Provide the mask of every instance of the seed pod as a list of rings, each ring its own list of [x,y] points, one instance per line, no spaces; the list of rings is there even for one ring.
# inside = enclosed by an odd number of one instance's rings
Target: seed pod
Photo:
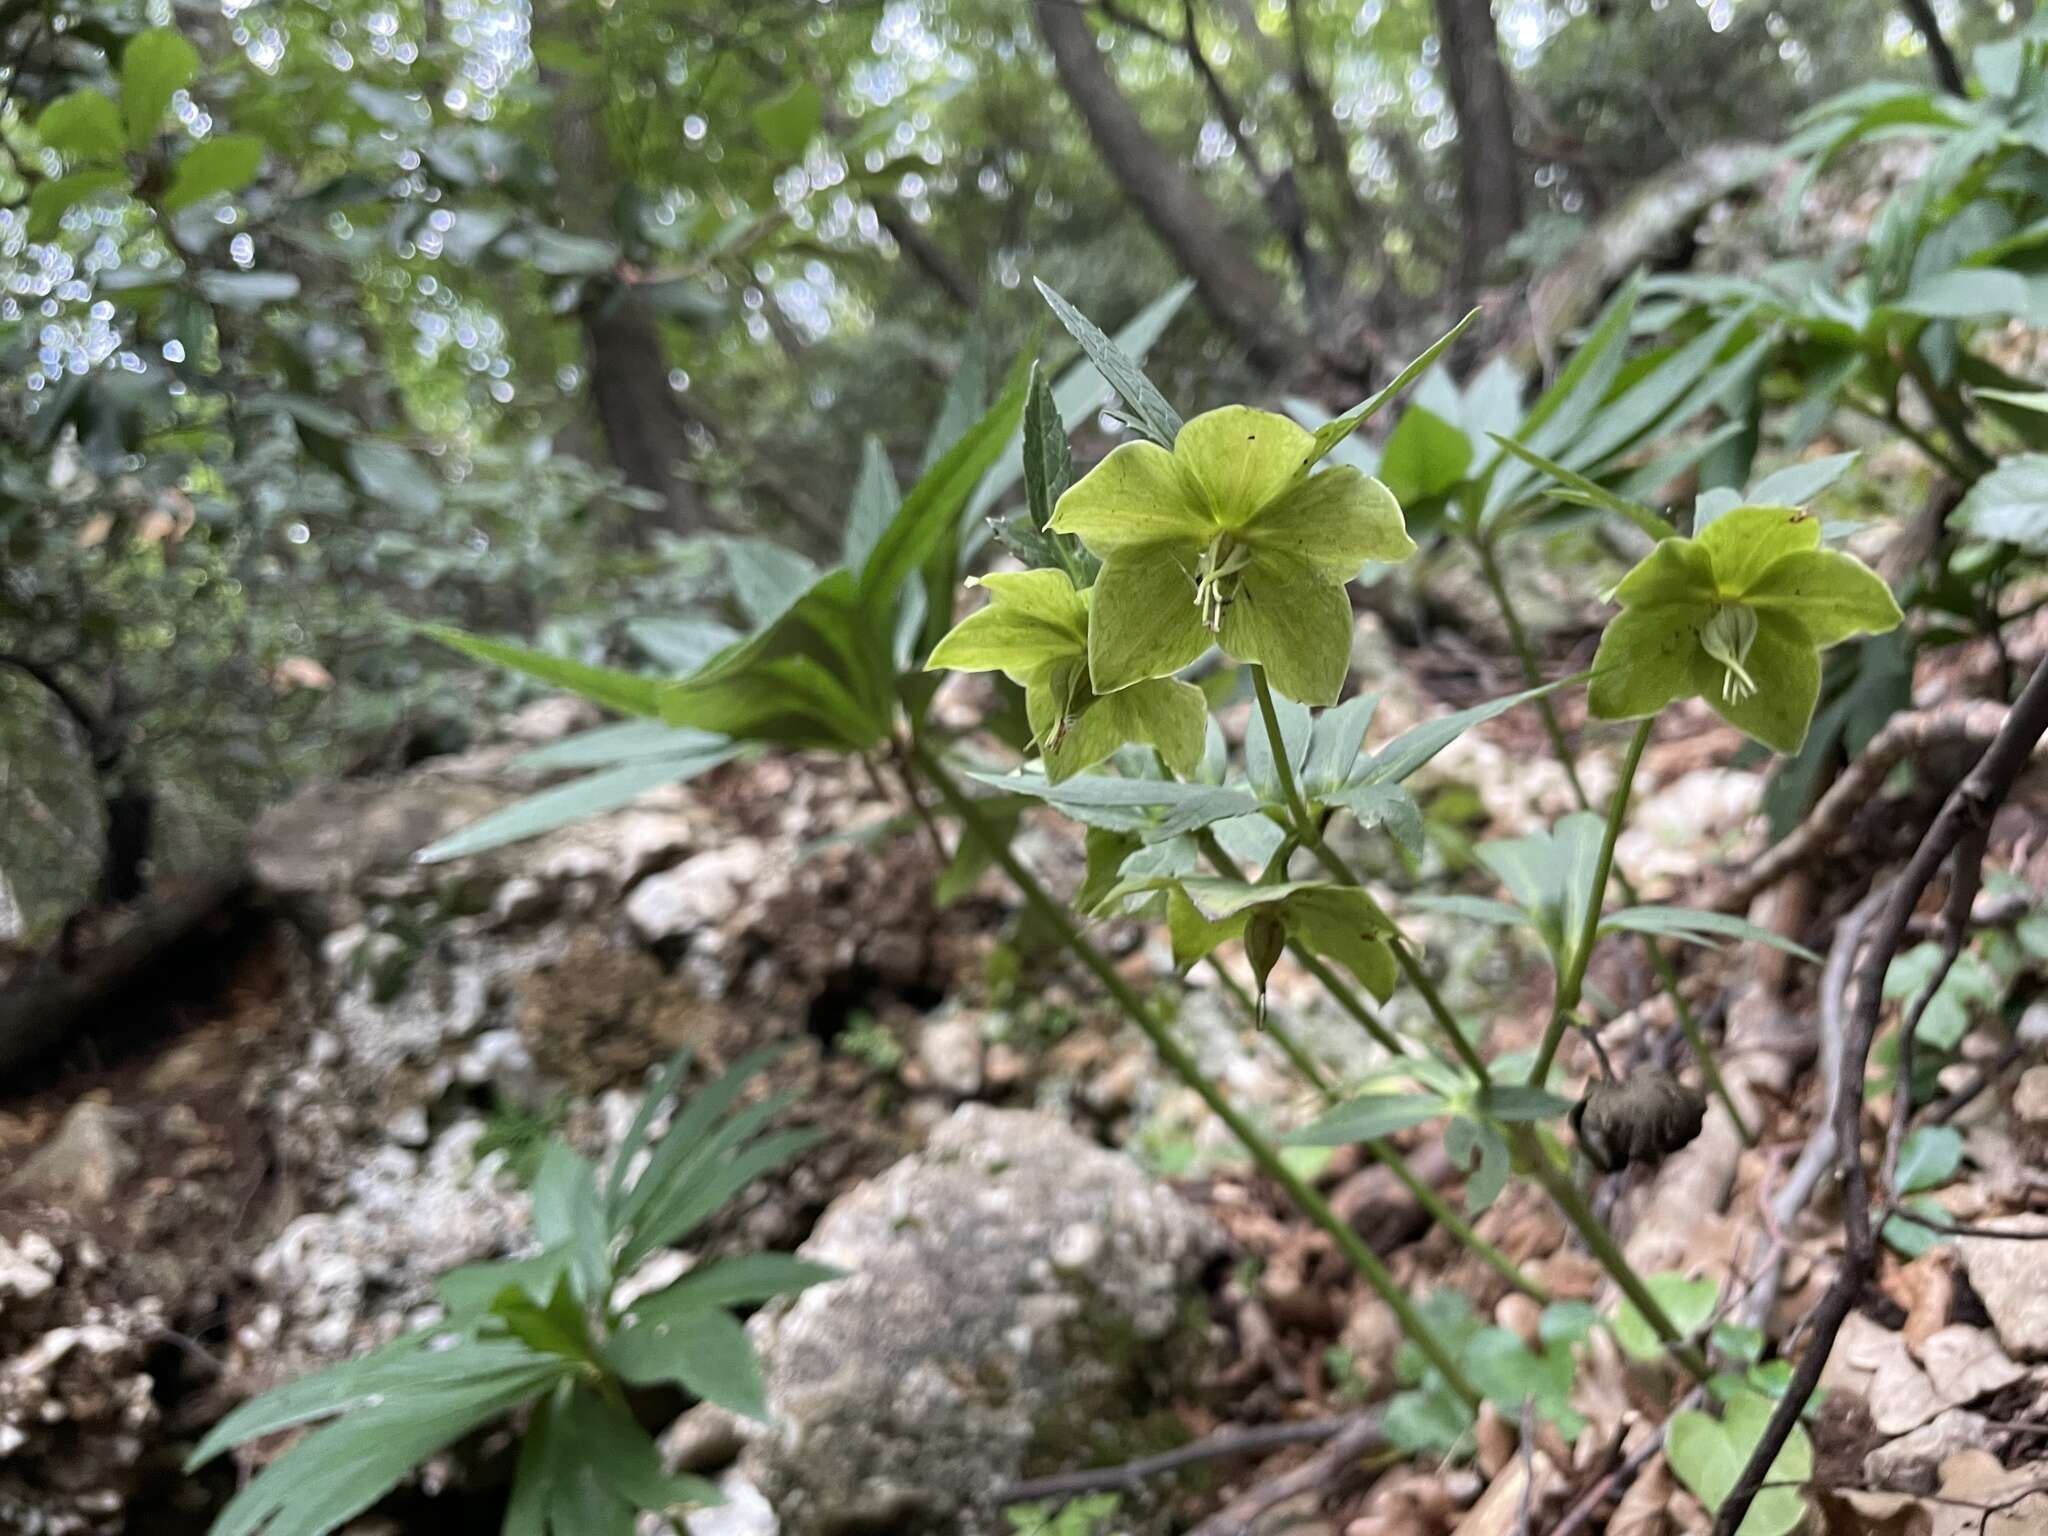
[[[1264,1022],[1267,979],[1285,948],[1287,937],[1285,925],[1281,917],[1269,907],[1260,907],[1253,912],[1246,927],[1244,938],[1245,953],[1256,977],[1258,1004],[1258,1022],[1262,1027]]]
[[[1603,1172],[1613,1173],[1633,1163],[1653,1164],[1691,1142],[1701,1132],[1706,1106],[1705,1098],[1664,1071],[1652,1069],[1635,1072],[1623,1081],[1593,1085],[1570,1113],[1570,1121],[1580,1147],[1590,1161]]]

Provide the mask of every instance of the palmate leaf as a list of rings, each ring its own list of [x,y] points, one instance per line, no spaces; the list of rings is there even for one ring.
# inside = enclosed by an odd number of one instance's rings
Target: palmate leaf
[[[770,1418],[760,1364],[742,1326],[727,1312],[714,1308],[661,1306],[657,1297],[634,1307],[604,1346],[605,1359],[622,1379],[639,1386],[675,1381],[700,1398],[743,1416],[764,1423]]]
[[[623,1410],[585,1387],[563,1388],[537,1408],[526,1433],[503,1528],[503,1536],[631,1536],[639,1509],[667,1514],[683,1506],[707,1507],[723,1502],[716,1487],[697,1477],[665,1473],[657,1446]]]
[[[510,1340],[462,1341],[447,1349],[428,1348],[428,1335],[413,1335],[366,1357],[272,1393],[233,1412],[204,1440],[186,1464],[190,1471],[232,1445],[319,1418],[337,1418],[298,1442],[265,1469],[226,1506],[213,1527],[214,1536],[324,1536],[377,1502],[424,1459],[566,1379],[576,1362]]]

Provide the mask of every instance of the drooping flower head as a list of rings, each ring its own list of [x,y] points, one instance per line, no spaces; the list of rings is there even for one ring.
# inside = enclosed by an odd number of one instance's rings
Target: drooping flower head
[[[1619,583],[1612,595],[1624,608],[1603,633],[1588,691],[1591,713],[1606,719],[1641,718],[1678,699],[1699,695],[1735,727],[1775,750],[1794,754],[1803,743],[1818,699],[1821,651],[1857,635],[1887,632],[1901,623],[1901,612],[1882,578],[1847,553],[1822,549],[1820,522],[1795,508],[1758,506],[1734,509],[1713,521],[1694,539],[1665,539]]]
[[[1121,445],[1060,497],[1050,529],[1077,536],[1104,563],[1094,588],[1088,655],[1093,690],[1098,697],[1177,672],[1215,643],[1238,660],[1263,665],[1275,689],[1305,704],[1335,704],[1348,668],[1353,619],[1344,587],[1367,561],[1399,561],[1414,552],[1396,500],[1381,483],[1348,466],[1318,467],[1314,436],[1288,418],[1238,405],[1204,413],[1183,425],[1171,451],[1149,441]]]
[[[1098,695],[1090,683],[1088,655],[1092,590],[1076,591],[1066,572],[1048,569],[987,575],[971,582],[989,591],[991,602],[959,622],[934,649],[926,670],[1001,671],[1025,689],[1027,718],[1048,778],[1056,783],[1100,761],[1128,742],[1153,746],[1176,774],[1192,775],[1203,753],[1208,716],[1206,699],[1192,684],[1155,678],[1109,695]]]

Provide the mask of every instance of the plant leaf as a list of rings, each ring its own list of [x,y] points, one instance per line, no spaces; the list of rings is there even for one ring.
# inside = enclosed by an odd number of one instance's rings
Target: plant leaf
[[[1034,279],[1035,286],[1061,323],[1127,407],[1134,423],[1158,444],[1171,448],[1184,422],[1131,357],[1075,307],[1041,280]]]

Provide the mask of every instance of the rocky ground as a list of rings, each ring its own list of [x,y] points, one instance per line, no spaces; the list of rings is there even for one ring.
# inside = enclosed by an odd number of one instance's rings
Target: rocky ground
[[[856,1277],[756,1320],[779,1425],[750,1441],[712,1410],[683,1413],[666,1441],[677,1463],[721,1475],[732,1502],[691,1522],[699,1536],[1006,1529],[990,1502],[1011,1481],[1140,1456],[1218,1429],[1339,1414],[1388,1381],[1398,1338],[1322,1239],[1247,1174],[1196,1102],[1056,964],[993,877],[936,907],[937,857],[897,804],[836,761],[785,756],[740,763],[591,823],[451,866],[417,867],[413,851],[535,786],[509,760],[590,720],[556,701],[511,720],[503,740],[390,777],[310,789],[258,829],[253,902],[174,957],[110,1020],[0,1101],[0,1529],[27,1533],[200,1532],[238,1468],[181,1476],[180,1456],[234,1402],[387,1339],[426,1317],[436,1274],[529,1241],[520,1157],[550,1128],[595,1154],[622,1134],[653,1064],[687,1046],[706,1075],[761,1044],[781,1046],[769,1077],[827,1137],[710,1232],[704,1248],[798,1246]],[[2029,1245],[1973,1240],[1892,1256],[1830,1364],[1823,1481],[1947,1497],[1930,1519],[2032,1486],[2048,1399],[2048,1298]],[[1619,1179],[1603,1194],[1640,1265],[1710,1274],[1748,1297],[1771,1235],[1790,1248],[1765,1319],[1782,1332],[1812,1303],[1838,1228],[1824,1194],[1783,1233],[1759,1217],[1813,1122],[1814,975],[1728,951],[1688,960],[1688,993],[1728,1034],[1724,1065],[1765,1134],[1746,1150],[1721,1119],[1652,1181]],[[1534,1476],[1536,1512],[1553,1519],[1647,1431],[1657,1391],[1610,1348],[1582,1373],[1588,1433],[1517,1458],[1507,1425],[1483,1424],[1477,1464],[1317,1483],[1262,1515],[1260,1533],[1432,1536],[1515,1529],[1505,1481]],[[1684,891],[1754,838],[1760,781],[1703,712],[1652,747],[1623,867],[1650,893]],[[1421,783],[1434,817],[1464,837],[1516,835],[1571,807],[1534,721],[1510,715],[1443,754]],[[1452,1288],[1517,1332],[1534,1316],[1428,1221],[1390,1175],[1345,1148],[1315,1172],[1335,1204],[1417,1293]],[[2048,1205],[2036,1166],[2048,1135],[2048,1069],[2010,1061],[1962,1113],[1963,1175],[1937,1195],[1956,1217],[2004,1216]],[[1099,935],[1135,980],[1176,991],[1181,1032],[1237,1100],[1278,1126],[1310,1111],[1279,1053],[1211,986],[1173,981],[1162,941],[1132,928]],[[1417,926],[1455,1004],[1488,1010],[1500,1049],[1532,1039],[1547,1002],[1547,973],[1495,932],[1432,915]],[[362,1531],[493,1528],[505,1465],[488,1444],[451,1461]],[[1387,686],[1376,739],[1438,708],[1509,690],[1510,680],[1457,653],[1400,673],[1368,620],[1358,659]],[[1560,1296],[1604,1300],[1598,1274],[1536,1197],[1511,1192],[1478,1226]],[[1119,1517],[1132,1530],[1182,1528],[1314,1450],[1306,1446],[1126,1491]],[[1275,1006],[1340,1077],[1370,1065],[1368,1044],[1287,965],[1274,975]],[[1704,1528],[1698,1505],[1653,1461],[1608,1529],[1642,1536]],[[1855,873],[1891,851],[1871,835],[1775,919],[1823,947]],[[2000,818],[1993,862],[2042,890],[2037,794]],[[1072,830],[1031,821],[1019,846],[1057,884],[1080,875]],[[1670,1052],[1670,1019],[1648,1002],[1607,1034],[1629,1061]],[[1988,1007],[1970,1019],[1956,1078],[2004,1050],[2006,1024]],[[1999,1001],[2023,1032],[2048,1031],[2028,970]],[[1611,997],[1649,997],[1638,962],[1616,955],[1595,978]],[[1455,1196],[1459,1176],[1438,1144],[1416,1137],[1417,1168]],[[1968,689],[1968,669],[1922,679],[1922,706]],[[1613,769],[1596,755],[1588,787],[1600,795]]]

